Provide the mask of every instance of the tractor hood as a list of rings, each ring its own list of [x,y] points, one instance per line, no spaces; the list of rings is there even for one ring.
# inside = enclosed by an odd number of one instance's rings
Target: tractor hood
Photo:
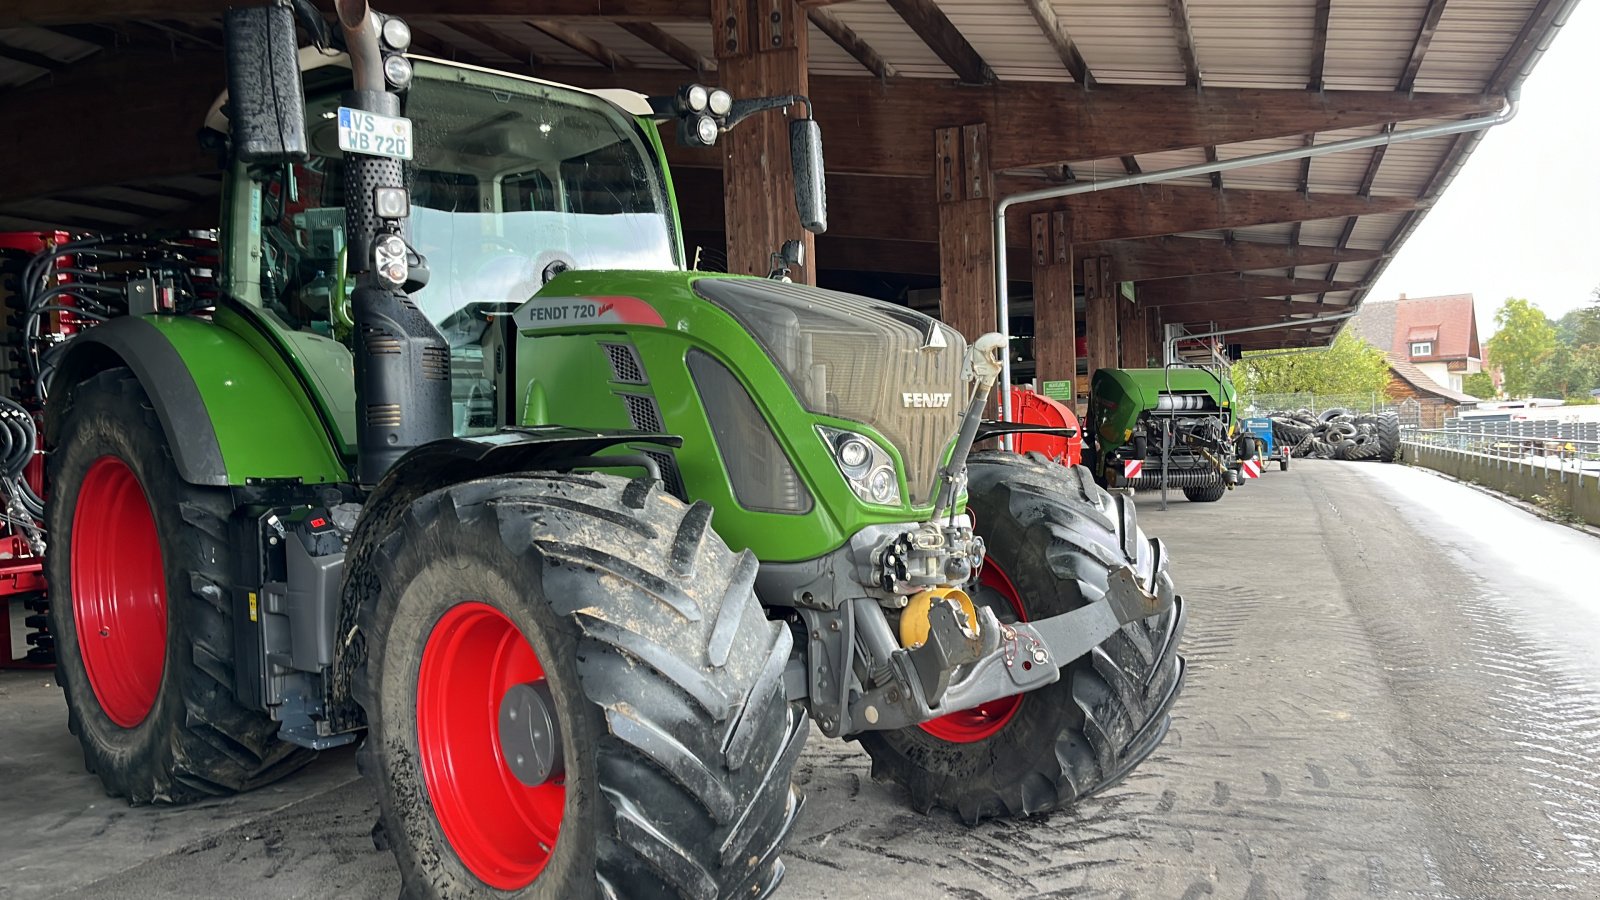
[[[901,454],[913,505],[929,503],[934,477],[957,432],[965,405],[963,366],[966,344],[960,333],[914,310],[870,298],[769,279],[706,277],[693,281],[694,292],[730,314],[757,340],[783,374],[801,402],[811,413],[862,423],[880,432]]]

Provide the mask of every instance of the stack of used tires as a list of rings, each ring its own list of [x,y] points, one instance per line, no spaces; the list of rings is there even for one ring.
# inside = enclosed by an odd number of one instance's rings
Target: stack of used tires
[[[1342,408],[1334,408],[1317,415],[1306,409],[1271,413],[1275,442],[1292,447],[1292,454],[1297,457],[1323,458],[1391,462],[1398,460],[1400,455],[1400,438],[1398,417],[1396,413],[1357,414]]]

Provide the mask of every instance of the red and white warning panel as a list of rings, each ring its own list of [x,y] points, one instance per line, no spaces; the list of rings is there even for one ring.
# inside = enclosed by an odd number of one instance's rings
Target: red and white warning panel
[[[1248,459],[1241,462],[1241,470],[1245,478],[1259,478],[1261,475],[1261,465],[1259,459]]]
[[[1141,475],[1143,462],[1140,460],[1126,460],[1124,463],[1124,478],[1131,480],[1137,478]]]

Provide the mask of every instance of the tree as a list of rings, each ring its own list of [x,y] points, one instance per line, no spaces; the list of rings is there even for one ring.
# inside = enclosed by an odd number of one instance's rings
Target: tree
[[[1571,310],[1555,322],[1557,341],[1573,349],[1589,346],[1600,346],[1600,304]]]
[[[1320,394],[1368,393],[1381,391],[1387,386],[1389,369],[1384,352],[1367,342],[1352,329],[1345,328],[1327,350],[1309,350],[1286,353],[1267,351],[1246,354],[1233,368],[1232,375],[1235,384],[1244,394],[1271,394],[1305,392]]]
[[[1480,399],[1492,399],[1496,393],[1493,382],[1493,376],[1488,372],[1479,372],[1463,376],[1463,392]]]
[[[1487,343],[1488,358],[1502,369],[1504,391],[1508,397],[1526,397],[1532,395],[1536,371],[1541,363],[1556,350],[1556,330],[1540,310],[1528,300],[1521,298],[1507,298],[1495,314],[1496,332]]]

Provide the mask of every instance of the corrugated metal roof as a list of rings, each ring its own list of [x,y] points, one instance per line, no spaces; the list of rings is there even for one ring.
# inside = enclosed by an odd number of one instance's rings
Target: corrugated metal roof
[[[1311,66],[1316,0],[1278,0],[1268,3],[1245,0],[1186,0],[1199,65],[1205,85],[1221,87],[1252,87],[1305,88]]]

